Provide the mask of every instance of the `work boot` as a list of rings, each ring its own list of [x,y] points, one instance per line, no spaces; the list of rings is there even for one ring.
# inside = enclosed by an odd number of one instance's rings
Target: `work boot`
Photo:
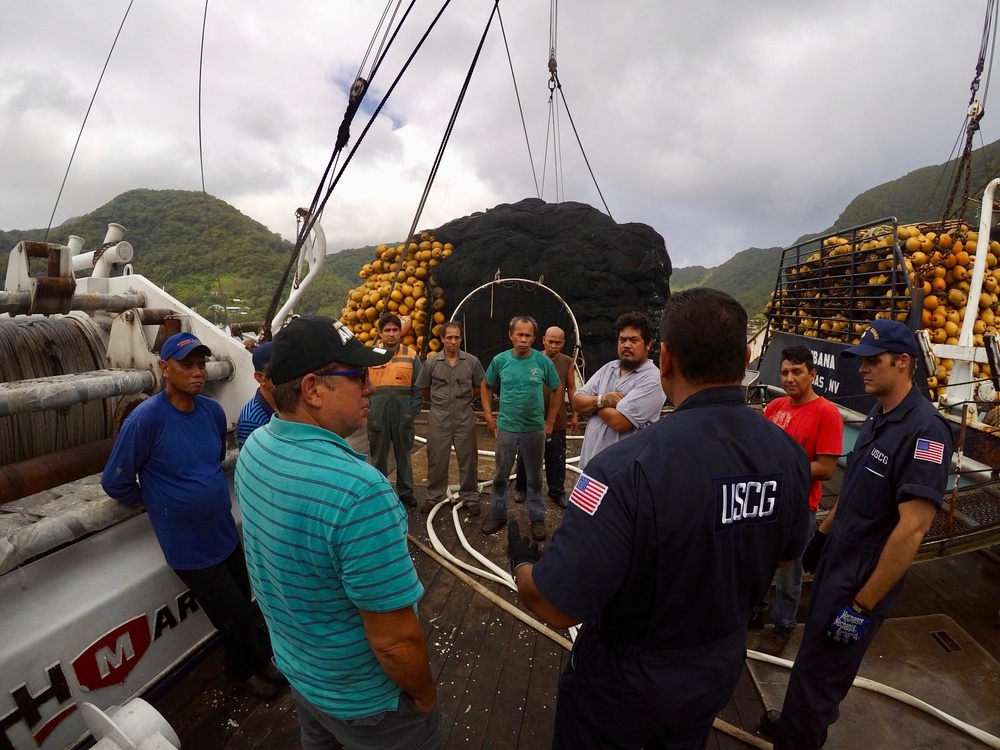
[[[481,503],[478,501],[467,501],[463,506],[466,510],[469,516],[479,516],[481,512]]]
[[[481,530],[484,535],[492,535],[496,533],[507,524],[506,519],[495,519],[491,517],[486,519],[482,525]]]
[[[776,735],[777,725],[780,719],[781,711],[771,709],[765,712],[761,717],[759,721],[759,731],[766,739],[773,740]]]
[[[261,667],[257,669],[257,674],[265,679],[272,684],[279,687],[283,687],[289,684],[287,679],[274,664],[269,661]]]
[[[513,498],[515,503],[524,503],[526,500],[526,494],[524,490],[516,490]]]
[[[752,611],[751,615],[748,621],[748,630],[761,630],[765,627],[767,620],[767,608],[759,611],[756,610]]]
[[[791,638],[794,628],[781,626],[776,624],[768,635],[760,639],[757,648],[758,651],[772,656],[777,656],[781,654],[787,646]]]
[[[540,520],[531,521],[531,528],[532,538],[537,541],[544,541],[547,537],[547,533],[544,521]]]
[[[557,496],[550,498],[553,503],[558,507],[565,510],[568,506],[568,502],[567,498],[565,494]]]
[[[400,500],[405,507],[413,508],[417,507],[417,501],[412,494],[408,494],[400,496]]]
[[[271,701],[277,698],[279,693],[279,687],[260,675],[253,674],[248,677],[243,679],[239,679],[227,676],[225,680],[238,689],[260,700],[267,702]]]
[[[423,499],[417,502],[417,509],[419,513],[426,515],[430,513],[435,504],[425,499]]]

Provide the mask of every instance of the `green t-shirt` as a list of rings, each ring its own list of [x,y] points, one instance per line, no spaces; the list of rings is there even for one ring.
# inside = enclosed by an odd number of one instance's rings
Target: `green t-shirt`
[[[512,349],[495,356],[486,372],[485,380],[492,389],[500,388],[500,410],[496,421],[498,429],[513,432],[530,432],[543,430],[548,406],[545,402],[542,386],[546,386],[553,391],[559,387],[561,381],[551,359],[533,348],[528,356],[522,358],[516,357]]]

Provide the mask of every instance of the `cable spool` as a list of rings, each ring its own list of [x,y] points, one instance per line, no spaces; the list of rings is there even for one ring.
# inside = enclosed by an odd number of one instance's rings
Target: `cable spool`
[[[45,317],[0,321],[0,382],[13,382],[53,376],[88,372],[105,368],[106,334],[89,318],[67,317]],[[6,465],[108,438],[113,435],[113,400],[96,400],[59,410],[19,414],[0,418],[0,465]]]

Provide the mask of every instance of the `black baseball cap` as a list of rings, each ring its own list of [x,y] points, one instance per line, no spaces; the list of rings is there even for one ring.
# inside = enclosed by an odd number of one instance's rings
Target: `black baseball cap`
[[[275,335],[270,360],[272,382],[277,385],[294,380],[334,362],[361,367],[383,365],[392,358],[392,352],[380,347],[366,347],[344,323],[324,316],[302,316],[295,318]]]
[[[918,354],[917,343],[911,331],[903,323],[893,320],[878,319],[871,322],[867,330],[862,334],[859,343],[842,351],[841,356],[846,358],[855,357],[867,357],[876,356],[884,352],[904,353],[914,357]]]

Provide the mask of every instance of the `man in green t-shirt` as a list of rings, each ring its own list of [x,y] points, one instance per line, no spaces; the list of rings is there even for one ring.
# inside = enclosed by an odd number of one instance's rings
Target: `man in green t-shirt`
[[[510,321],[509,334],[513,348],[498,355],[491,362],[480,387],[485,421],[496,439],[495,463],[496,471],[493,483],[490,517],[483,523],[482,532],[487,535],[497,533],[506,523],[506,497],[510,474],[518,453],[522,456],[526,475],[528,508],[533,538],[539,541],[546,539],[545,515],[546,511],[541,490],[541,476],[545,440],[552,432],[564,395],[564,386],[551,360],[531,346],[537,335],[537,324],[531,316],[516,316]],[[495,419],[492,410],[493,391],[500,388],[500,414]],[[553,394],[546,404],[542,386],[548,387]]]

